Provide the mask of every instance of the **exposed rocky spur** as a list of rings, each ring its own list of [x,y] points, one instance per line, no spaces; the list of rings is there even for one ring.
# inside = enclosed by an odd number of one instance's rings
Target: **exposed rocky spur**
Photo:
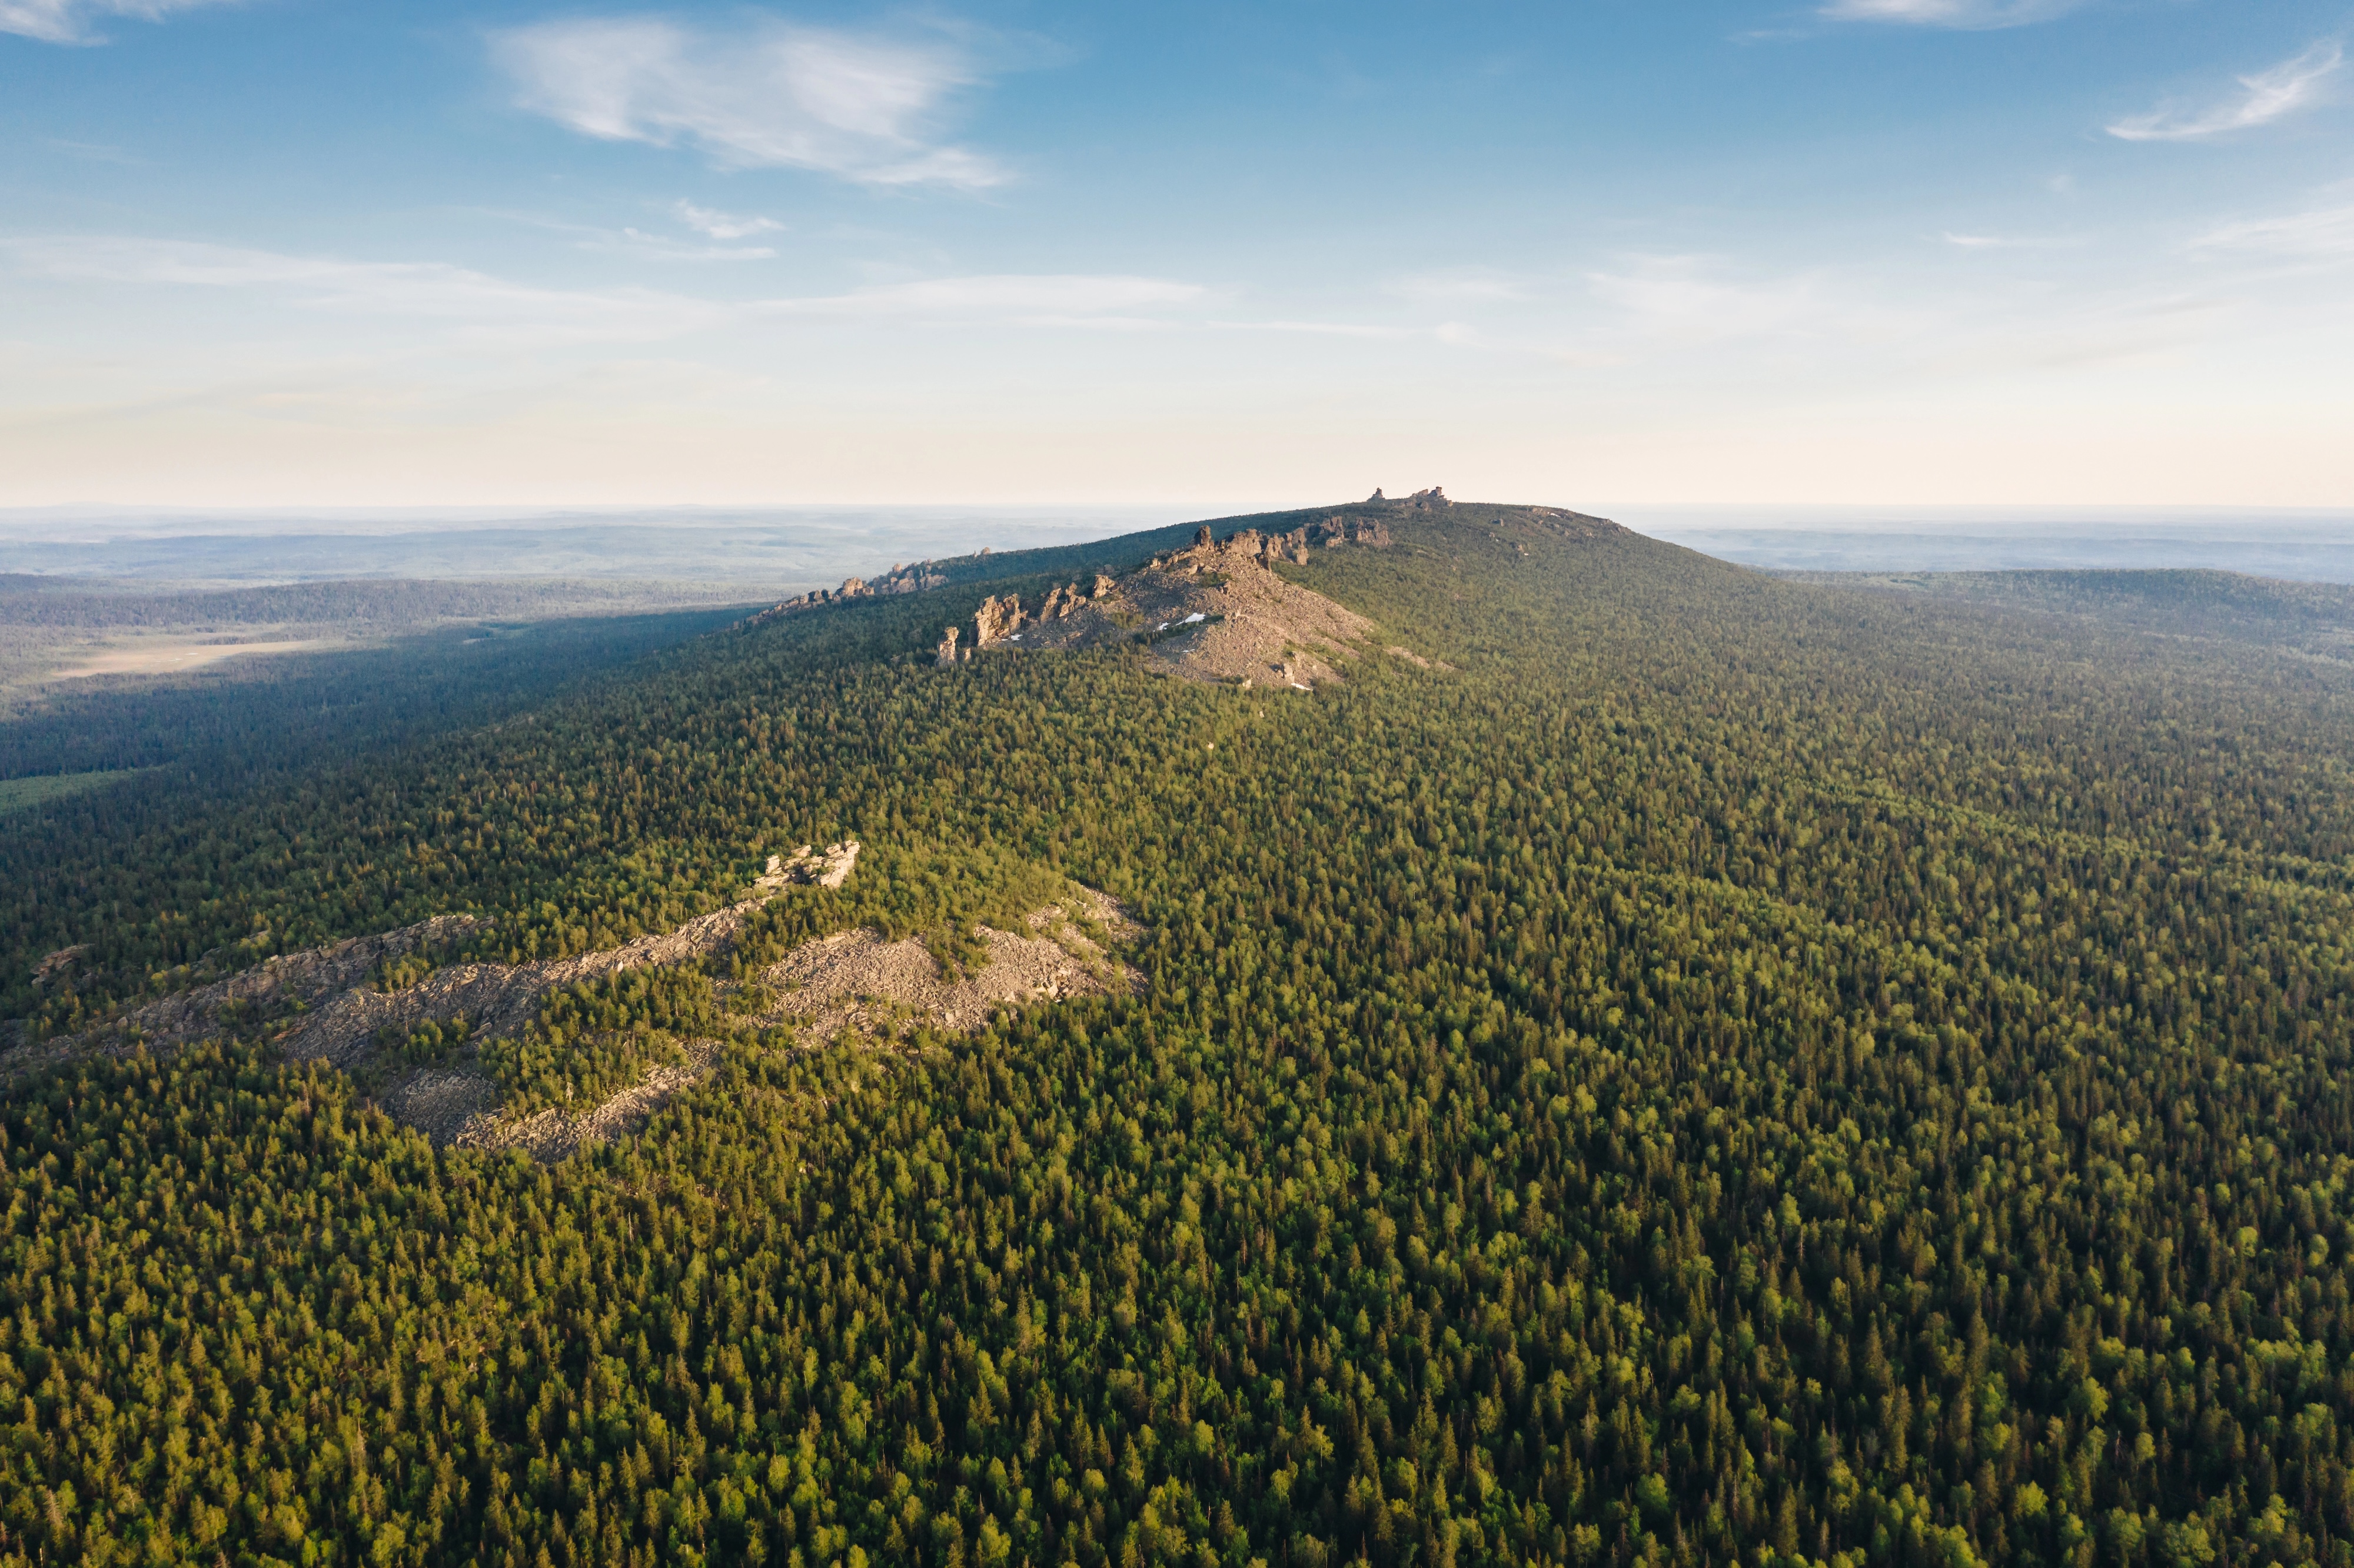
[[[1204,525],[1191,546],[1156,556],[1142,567],[1116,578],[1099,574],[1084,588],[1076,581],[1052,588],[1031,606],[1010,594],[984,600],[970,629],[949,627],[935,652],[936,662],[946,668],[991,649],[1066,649],[1140,641],[1155,666],[1185,678],[1303,690],[1340,677],[1337,668],[1373,630],[1371,621],[1270,568],[1307,563],[1314,551],[1352,545],[1383,549],[1394,543],[1385,522],[1359,510],[1311,520],[1278,534],[1245,527],[1219,540]]]

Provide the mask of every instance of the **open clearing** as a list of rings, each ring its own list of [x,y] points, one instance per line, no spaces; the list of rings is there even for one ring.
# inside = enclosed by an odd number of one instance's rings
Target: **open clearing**
[[[246,655],[281,654],[315,650],[332,645],[328,639],[233,643],[204,642],[177,639],[159,639],[133,645],[102,650],[78,665],[55,672],[52,679],[71,679],[99,676],[173,673]]]

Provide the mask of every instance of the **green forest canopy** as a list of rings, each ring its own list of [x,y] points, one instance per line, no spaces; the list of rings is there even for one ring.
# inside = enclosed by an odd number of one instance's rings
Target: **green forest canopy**
[[[176,1054],[84,1061],[18,1086],[0,1115],[8,1200],[0,1304],[0,1561],[91,1562],[940,1564],[2034,1563],[2337,1563],[2354,1561],[2354,696],[2341,667],[2304,655],[1765,578],[1631,535],[1571,540],[1531,512],[1467,505],[1395,521],[1396,548],[1330,550],[1294,572],[1454,673],[1369,655],[1313,696],[1160,679],[1131,652],[997,656],[938,672],[919,652],[999,582],[837,608],[699,640],[531,715],[250,786],[57,800],[0,836],[9,1010],[50,1034],[266,952],[464,909],[493,916],[505,954],[579,951],[715,907],[772,848],[856,836],[869,847],[848,887],[780,900],[747,939],[756,952],[861,922],[903,933],[1005,915],[1045,871],[1108,889],[1137,912],[1144,991],[1005,1013],[978,1037],[891,1054],[731,1034],[716,1076],[635,1138],[554,1164],[433,1148],[366,1107],[346,1079],[234,1036]],[[33,980],[42,954],[89,943],[64,980]]]

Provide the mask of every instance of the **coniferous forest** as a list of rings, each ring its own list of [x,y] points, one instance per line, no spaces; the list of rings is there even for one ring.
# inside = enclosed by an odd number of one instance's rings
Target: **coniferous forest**
[[[1282,573],[1379,624],[1342,683],[1307,692],[1172,680],[1132,646],[932,663],[938,631],[994,592],[1041,593],[1078,561],[1004,556],[930,593],[854,601],[685,639],[495,721],[312,749],[281,769],[164,767],[0,821],[0,988],[27,1051],[272,955],[461,912],[484,921],[448,957],[523,960],[600,948],[718,908],[793,844],[863,841],[855,875],[770,902],[725,958],[550,997],[526,1032],[484,1049],[520,1107],[619,1081],[692,1033],[718,1043],[716,1070],[635,1134],[552,1161],[434,1145],[373,1107],[366,1083],[277,1051],[263,1020],[191,1045],[70,1054],[10,1081],[0,1102],[0,1563],[1100,1565],[2143,1564],[2354,1564],[2354,668],[2308,613],[2279,645],[2085,609],[1770,578],[1624,533],[1583,536],[1528,510],[1462,505],[1396,517],[1392,546],[1326,550]],[[981,1031],[854,1046],[731,1023],[717,985],[811,938],[863,926],[956,944],[1034,907],[1066,877],[1116,895],[1135,916],[1136,991],[1003,1010]]]

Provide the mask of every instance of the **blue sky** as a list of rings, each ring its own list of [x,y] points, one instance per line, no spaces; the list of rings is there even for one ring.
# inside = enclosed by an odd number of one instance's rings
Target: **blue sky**
[[[1819,0],[1810,4],[1654,3],[622,7],[311,0],[0,0],[0,504],[496,504],[811,502],[1311,502],[1380,485],[1551,501],[2354,505],[2354,7],[2285,0]]]

